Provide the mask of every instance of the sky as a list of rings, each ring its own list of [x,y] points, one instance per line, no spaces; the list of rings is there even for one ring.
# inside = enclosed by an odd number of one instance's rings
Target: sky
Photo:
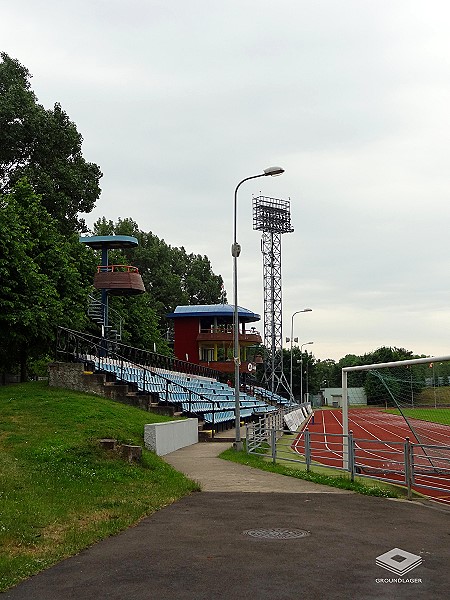
[[[450,293],[449,284],[450,168],[450,3],[446,0],[202,0],[1,0],[0,50],[19,60],[32,73],[31,87],[46,109],[59,102],[83,136],[83,156],[100,166],[102,193],[94,211],[84,217],[90,227],[102,215],[109,219],[132,218],[142,231],[151,231],[171,245],[209,257],[214,272],[222,275],[230,304],[232,300],[233,199],[235,186],[243,179],[276,165],[286,169],[282,177],[263,177],[242,184],[238,193],[239,304],[264,316],[261,233],[252,229],[252,197],[261,195],[290,201],[293,233],[282,235],[283,336],[291,337],[292,314],[307,307],[313,310],[294,317],[294,337],[319,359],[339,359],[347,354],[364,354],[384,345],[402,347],[421,355],[450,355]]]

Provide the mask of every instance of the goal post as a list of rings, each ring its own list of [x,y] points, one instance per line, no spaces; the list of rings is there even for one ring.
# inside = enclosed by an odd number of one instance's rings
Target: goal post
[[[397,409],[404,418],[418,442],[422,444],[421,437],[417,431],[417,424],[413,427],[406,412],[413,412],[422,406],[422,412],[433,407],[433,403],[425,405],[418,402],[414,403],[414,390],[421,390],[422,396],[426,396],[423,390],[428,387],[434,391],[434,407],[436,411],[438,406],[447,406],[449,423],[444,423],[450,425],[450,355],[445,356],[418,358],[391,362],[352,366],[342,368],[342,418],[343,440],[343,469],[349,469],[349,449],[348,445],[349,425],[349,407],[348,390],[349,386],[348,375],[353,372],[360,371],[371,371],[382,381],[382,387],[385,391],[385,407]],[[446,365],[442,368],[443,376],[435,377],[435,365]],[[433,372],[431,377],[426,377],[427,373],[419,365],[431,368]],[[406,400],[404,390],[406,385],[410,386],[410,391]],[[405,381],[405,368],[409,368],[409,380]],[[416,367],[415,379],[413,379],[413,367]],[[429,420],[433,420],[431,410]],[[415,418],[410,418],[416,423]]]

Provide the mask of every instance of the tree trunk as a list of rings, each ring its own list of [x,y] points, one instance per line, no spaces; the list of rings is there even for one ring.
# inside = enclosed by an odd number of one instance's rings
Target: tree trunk
[[[27,361],[28,355],[27,351],[26,346],[22,346],[20,350],[19,357],[20,355],[20,382],[26,382],[27,380]]]

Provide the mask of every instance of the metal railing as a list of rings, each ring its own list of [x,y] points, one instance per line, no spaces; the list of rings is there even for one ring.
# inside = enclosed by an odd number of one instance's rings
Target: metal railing
[[[135,385],[139,392],[157,395],[159,401],[180,407],[185,412],[209,417],[207,423],[212,426],[213,432],[216,427],[225,421],[220,419],[229,409],[224,407],[224,401],[219,393],[216,400],[210,398],[215,392],[207,389],[202,393],[202,377],[205,378],[205,385],[211,380],[224,379],[224,374],[217,371],[127,346],[119,343],[114,343],[106,339],[60,327],[58,331],[56,349],[56,360],[62,359],[67,362],[83,362],[87,370],[97,371],[113,374],[119,382]],[[197,390],[173,379],[178,373],[183,378],[192,374],[199,386]],[[274,426],[282,422],[269,419],[268,422]],[[247,408],[244,404],[241,409],[243,413]],[[234,420],[234,409],[232,419]]]
[[[125,361],[151,369],[156,372],[173,371],[188,375],[193,375],[225,382],[227,379],[227,375],[216,370],[206,367],[149,351],[137,348],[89,334],[75,331],[67,328],[58,327],[57,334],[56,351],[58,356],[64,357],[67,361],[82,361],[88,349],[92,355],[102,358],[118,356]]]
[[[265,419],[261,419],[258,423],[247,425],[246,447],[249,454],[265,454],[274,464],[279,461],[304,464],[307,471],[315,467],[325,467],[349,473],[352,482],[355,476],[378,480],[407,488],[407,498],[411,499],[413,490],[435,497],[450,503],[450,446],[425,445],[412,443],[408,437],[403,441],[391,441],[356,439],[350,430],[349,435],[312,432],[307,428],[297,433],[291,444],[278,444],[285,428],[267,426]],[[427,490],[437,492],[431,495]],[[345,447],[347,451],[344,456]]]
[[[288,413],[298,408],[280,407],[274,412],[263,415],[255,422],[246,424],[246,429],[247,451],[250,453],[255,453],[259,454],[272,444],[273,431],[277,431],[277,439],[282,436],[284,425],[284,416]]]
[[[157,367],[150,367],[138,361],[130,360],[129,355],[133,354],[136,359],[142,358],[147,360],[149,353],[120,344],[112,344],[105,339],[59,327],[57,339],[56,359],[62,358],[69,362],[84,362],[86,368],[114,375],[119,383],[123,382],[137,387],[139,392],[153,394],[158,397],[159,401],[173,405],[182,405],[182,400],[176,398],[176,394],[183,394],[185,402],[188,406],[188,412],[195,414],[211,413],[213,431],[217,424],[215,420],[215,414],[223,410],[217,401],[212,400],[201,393],[173,380],[169,372],[163,369],[160,361],[156,361]],[[125,352],[126,356],[119,353],[117,349],[139,350],[135,353]],[[207,406],[206,410],[197,410],[195,405],[200,402]],[[181,361],[176,361],[162,364],[169,366]],[[202,375],[211,370],[200,369]],[[105,352],[105,341],[108,345]],[[153,355],[159,358],[161,355]]]

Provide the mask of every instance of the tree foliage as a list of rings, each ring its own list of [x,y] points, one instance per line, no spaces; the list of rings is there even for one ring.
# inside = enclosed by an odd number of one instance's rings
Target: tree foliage
[[[87,231],[80,213],[91,212],[100,194],[99,181],[102,175],[98,166],[85,160],[81,150],[83,140],[76,127],[58,103],[48,110],[39,104],[30,84],[31,75],[25,66],[1,52],[0,73],[0,275],[2,284],[0,292],[0,374],[20,363],[23,376],[29,358],[53,354],[52,348],[58,324],[80,329],[95,329],[95,325],[86,319],[87,295],[93,291],[92,284],[97,259],[91,249],[79,243],[77,231]],[[117,224],[102,219],[96,226],[98,235],[119,234],[137,236],[140,248],[116,254],[118,261],[139,266],[148,293],[136,298],[111,298],[111,304],[125,319],[124,341],[139,347],[164,353],[170,353],[166,338],[165,314],[178,304],[214,302],[220,300],[222,277],[214,275],[207,257],[187,253],[183,248],[172,248],[153,234],[140,231],[132,219],[119,220]]]
[[[302,357],[298,346],[293,346],[293,393],[296,398],[300,398],[300,377],[303,376],[303,392],[308,388],[309,392],[316,394],[323,388],[335,387],[340,388],[342,384],[342,369],[346,367],[407,360],[414,358],[420,358],[411,351],[401,348],[384,346],[363,355],[347,354],[337,362],[331,359],[321,360],[314,357],[312,353],[304,351]],[[422,389],[429,370],[427,366],[418,365],[411,368],[403,366],[396,368],[395,375],[391,377],[389,383],[392,394],[399,397],[418,392]],[[369,371],[353,371],[348,374],[348,387],[363,387],[367,396],[369,404],[385,403],[386,399],[389,394],[381,379]],[[283,350],[283,367],[286,380],[290,382],[290,351]],[[441,379],[446,378],[443,369]],[[300,368],[303,362],[303,374]]]
[[[85,160],[81,151],[83,138],[78,132],[76,127],[57,102],[52,110],[47,110],[38,103],[29,81],[31,77],[29,71],[16,60],[11,58],[5,53],[1,53],[0,72],[0,193],[10,193],[19,180],[26,178],[35,192],[41,196],[42,204],[56,220],[58,228],[65,233],[86,229],[84,220],[79,217],[79,213],[87,213],[92,210],[100,194],[99,181],[102,175],[98,166]]]
[[[197,254],[187,253],[184,247],[172,247],[164,241],[151,232],[146,233],[140,230],[136,222],[131,219],[119,219],[116,224],[103,218],[97,221],[94,226],[94,235],[128,235],[136,237],[139,242],[138,247],[127,249],[114,255],[118,261],[124,260],[133,265],[138,267],[141,274],[152,305],[161,321],[161,326],[163,333],[167,325],[165,315],[174,310],[177,305],[202,304],[213,304],[226,300],[223,290],[223,280],[221,276],[214,274],[208,257]]]
[[[58,224],[41,203],[41,199],[26,181],[18,181],[11,193],[0,197],[0,277],[2,284],[0,291],[0,366],[3,371],[18,363],[24,377],[27,360],[31,357],[37,357],[48,352],[58,325],[82,328],[86,323],[85,313],[87,290],[79,264],[84,264],[87,272],[90,257],[80,245],[76,234],[64,235],[59,231]]]

